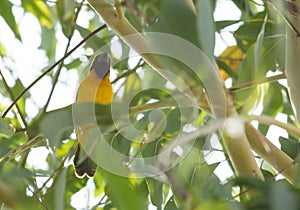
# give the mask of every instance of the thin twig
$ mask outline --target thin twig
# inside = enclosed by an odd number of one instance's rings
[[[106,193],[103,193],[103,194],[98,203],[95,205],[96,207],[102,205],[106,203],[103,202],[106,197],[107,197]]]
[[[236,91],[249,88],[266,83],[272,82],[282,79],[286,79],[286,75],[284,74],[280,74],[278,75],[277,75],[269,77],[254,81],[247,82],[230,88],[230,91]]]
[[[127,77],[132,74],[136,72],[137,69],[145,65],[145,62],[143,62],[143,59],[140,59],[135,67],[124,73],[115,79],[111,82],[113,84],[117,82],[119,80],[124,77]]]
[[[43,189],[44,188],[45,188],[49,181],[50,181],[55,178],[59,171],[63,168],[65,163],[67,159],[68,158],[70,157],[66,156],[65,156],[61,163],[55,170],[49,178],[48,176],[48,178],[39,189],[38,187],[37,189],[34,193],[35,195],[40,194]]]
[[[20,154],[28,150],[38,143],[44,139],[43,137],[39,136],[37,136],[37,137],[29,141],[28,141],[22,145],[8,153],[7,155],[0,160],[0,164],[4,164],[8,162],[16,157]]]
[[[64,65],[64,60],[61,60],[63,61],[59,63],[56,74],[55,74],[51,91],[45,105],[44,104],[43,112],[45,112],[46,111],[48,107],[52,97],[60,75],[62,68]],[[65,49],[64,56],[68,53],[71,42],[73,36],[72,36],[74,32],[75,27],[73,26],[71,26],[72,33],[68,34],[69,35],[66,47]],[[76,21],[78,17],[80,11],[82,7],[82,2],[78,4],[76,13],[75,14],[74,24],[76,24]]]
[[[20,98],[24,96],[24,94],[28,92],[35,84],[47,74],[53,70],[57,65],[65,59],[76,50],[83,44],[93,36],[97,33],[106,28],[107,27],[105,23],[104,25],[103,25],[96,29],[87,36],[72,49],[64,56],[47,69],[47,70],[31,83],[28,87],[23,90],[20,94],[12,103],[3,114],[2,117],[2,118],[6,118],[5,117],[10,110],[17,102]]]

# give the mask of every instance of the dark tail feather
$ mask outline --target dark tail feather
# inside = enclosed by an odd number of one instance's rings
[[[85,154],[84,155],[84,151],[81,151],[81,149],[79,145],[78,144],[73,162],[74,164],[76,175],[80,178],[84,177],[84,175],[87,175],[89,177],[93,177],[97,168],[97,164],[93,161]]]

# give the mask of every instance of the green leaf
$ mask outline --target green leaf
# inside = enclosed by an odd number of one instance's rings
[[[2,16],[3,17],[5,21],[8,25],[15,35],[17,39],[18,39],[21,41],[20,31],[19,33],[18,25],[15,20],[15,18],[12,12],[12,4],[7,0],[1,0],[0,12],[0,16]]]
[[[270,171],[262,169],[261,170],[262,172],[265,180],[268,180],[268,183],[275,182],[275,178],[274,173],[273,175]]]
[[[112,137],[110,138],[106,138],[112,140],[109,143],[113,149],[124,155],[128,156],[130,149],[132,141],[129,140],[125,138],[122,134],[117,134],[119,135],[112,135]]]
[[[256,74],[254,62],[254,45],[252,45],[247,52],[241,64],[241,68],[238,72],[238,77],[237,84],[242,84],[247,82],[254,81],[256,77]],[[235,103],[239,106],[243,106],[244,111],[246,112],[250,110],[257,101],[259,99],[258,94],[259,96],[259,91],[257,87],[252,87],[246,89],[235,92],[234,95]]]
[[[253,44],[248,50],[241,64],[241,68],[238,72],[238,77],[237,84],[242,84],[248,82],[255,81],[266,77],[266,73],[270,70],[276,70],[278,61],[280,56],[279,52],[282,50],[282,45],[284,41],[283,39],[264,39],[262,44],[259,48],[260,53],[258,58],[256,57],[258,53],[257,44]],[[234,94],[237,104],[239,105],[243,104],[245,108],[247,106],[249,107],[244,109],[249,111],[257,101],[260,91],[259,86],[258,86],[239,91]]]
[[[91,37],[88,41],[87,39],[86,46],[87,46],[91,48],[96,52],[98,50],[107,43],[102,39],[95,35],[96,36]],[[75,26],[76,28],[79,32],[82,37],[84,37],[88,36],[91,32],[91,31],[78,25]]]
[[[38,19],[42,26],[44,26],[50,29],[53,28],[52,19],[52,15],[47,5],[44,1],[38,1],[26,0],[22,0],[22,5],[26,11],[30,12],[31,13]]]
[[[130,97],[132,94],[132,96],[136,94],[137,93],[142,90],[142,82],[140,77],[135,73],[130,75],[126,78],[125,87],[125,91],[126,97]]]
[[[106,192],[108,196],[116,207],[125,210],[142,209],[146,209],[147,203],[146,199],[139,193],[136,186],[126,177],[122,177],[106,171],[102,171],[104,177],[108,184],[107,189],[106,187]]]
[[[214,59],[215,38],[215,26],[213,14],[213,8],[211,0],[199,0],[198,5],[197,26],[198,38],[202,49],[211,61],[212,60]]]
[[[14,97],[18,96],[25,88],[20,79],[17,79],[15,82],[15,84],[13,88],[11,88],[12,94],[13,92]],[[26,116],[25,107],[25,103],[26,99],[30,96],[30,93],[27,92],[17,103],[23,115]]]
[[[255,41],[260,31],[261,27],[263,23],[263,22],[260,18],[262,17],[260,17],[256,19],[252,19],[252,21],[245,22],[244,25],[240,26],[238,30],[234,32],[234,34],[235,38],[243,40]]]
[[[259,13],[252,17],[244,21],[244,24],[240,26],[238,30],[234,32],[234,37],[238,39],[245,40],[249,41],[252,45],[254,41],[255,42],[261,30],[264,23],[264,19],[266,15],[266,11],[262,11],[264,12]],[[268,38],[277,38],[284,37],[284,28],[276,19],[272,19],[272,20],[266,22],[265,29],[265,37]]]
[[[14,133],[14,132],[11,126],[2,118],[0,118],[0,136],[6,137],[7,138],[11,137]]]
[[[211,201],[206,201],[202,202],[195,208],[192,209],[197,210],[203,210],[201,209],[210,210],[234,210],[243,209],[240,207],[239,209],[237,204],[234,204],[225,201],[219,200],[209,200]],[[237,206],[236,209],[235,207],[234,209],[235,205]]]
[[[237,23],[241,21],[239,20],[226,20],[222,21],[215,21],[215,23],[216,31],[219,32],[223,29],[229,26]]]
[[[296,170],[295,176],[293,181],[295,182],[293,182],[297,187],[300,183],[300,172],[299,161],[297,161]]]
[[[95,197],[96,196],[100,196],[104,191],[104,185],[105,187],[103,177],[101,174],[102,173],[96,173],[95,172],[94,181],[96,188],[94,192]]]
[[[4,56],[2,57],[7,56],[7,52],[5,47],[0,41],[0,56]]]
[[[148,71],[144,71],[145,76],[144,76],[143,80],[143,84],[145,84],[145,85],[150,87],[154,84],[158,87],[165,87],[166,82],[167,82],[165,78],[156,71],[150,70]]]
[[[281,90],[281,86],[277,83],[270,83],[267,88],[266,93],[265,95],[264,93],[263,109],[262,114],[263,114],[275,117],[278,112],[282,108],[283,98]],[[263,124],[259,124],[259,130],[264,134],[266,134],[268,130],[269,126]]]
[[[55,209],[58,210],[64,210],[65,208],[65,198],[66,186],[67,168],[64,168],[61,172],[59,178],[58,176],[58,180],[56,184],[55,191],[55,199],[54,201],[55,205]]]
[[[41,43],[40,48],[46,51],[48,57],[50,58],[55,57],[54,55],[56,47],[56,44],[57,40],[55,34],[55,30],[53,28],[49,29],[49,28],[43,26],[42,28],[41,26],[42,32],[41,36],[42,40]]]
[[[275,210],[280,210],[285,209],[294,210],[298,209],[298,203],[295,196],[292,191],[288,188],[288,185],[281,182],[276,182],[271,185],[270,190],[269,201],[270,209]]]
[[[258,35],[254,49],[254,58],[255,70],[257,70],[259,61],[259,58],[261,50],[262,44],[264,39],[265,31],[265,26],[267,21],[267,17],[269,16],[266,15],[260,31]]]
[[[178,207],[177,206],[174,200],[175,200],[173,196],[168,200],[167,204],[166,204],[164,209],[167,210],[184,210],[182,208]]]
[[[156,157],[161,150],[162,150],[162,146],[161,141],[165,140],[164,139],[160,139],[155,141],[154,141],[147,143],[147,144],[143,150],[142,153],[143,158],[152,158]],[[155,164],[154,161],[153,164]]]
[[[236,177],[233,181],[234,186],[235,185],[244,186],[248,186],[254,189],[257,189],[263,192],[266,192],[267,190],[267,184],[262,180],[256,177],[246,176],[238,176],[240,177]]]
[[[177,109],[167,110],[165,111],[167,115],[167,119],[166,121],[168,122],[166,127],[165,129],[165,133],[166,135],[175,134],[179,132],[180,132],[181,125],[182,121],[181,116],[182,113],[181,113],[179,108],[175,108]]]
[[[71,37],[74,31],[75,23],[74,24],[75,16],[75,9],[76,5],[74,0],[58,0],[56,4],[59,20],[62,26],[62,30],[65,36],[67,37]]]
[[[244,58],[242,61],[240,70],[238,72],[238,79],[237,84],[240,84],[254,80],[256,75],[254,61],[254,49],[255,45],[252,45],[248,50],[244,57]]]
[[[282,54],[282,50],[284,53],[285,43],[285,39],[283,38],[276,39],[278,38],[275,39],[264,39],[263,43],[261,47],[259,59],[258,63],[258,67],[256,70],[256,78],[264,78],[266,77],[266,73],[270,70],[275,71],[278,69],[278,65],[279,63],[282,67],[282,64],[280,64],[281,56],[285,57]]]
[[[111,125],[113,121],[112,118],[111,109],[111,105],[103,105],[97,104],[90,102],[82,102],[80,103],[76,103],[71,106],[63,108],[68,112],[70,119],[67,119],[66,126],[67,131],[68,129],[68,125],[70,130],[71,128],[70,126],[74,124],[75,128],[82,127],[95,124],[94,128],[95,127],[97,127],[97,123],[101,128],[106,129],[113,127],[115,126]],[[115,107],[121,106],[119,108],[120,110],[123,106],[123,104],[117,104],[117,103],[114,105],[116,110],[119,109]]]
[[[163,201],[163,186],[162,182],[160,182],[152,178],[147,178],[146,180],[152,204],[158,207],[158,209],[160,209],[162,205]]]
[[[83,62],[79,59],[80,58],[76,59],[69,63],[64,66],[68,69],[73,69],[78,68],[78,66]]]
[[[41,121],[40,128],[41,132],[45,135],[45,137],[49,139],[49,142],[51,146],[57,146],[58,142],[65,139],[69,137],[73,130],[73,122],[71,106],[68,106],[63,108],[48,112]]]
[[[285,137],[280,136],[279,139],[279,143],[280,141],[282,151],[283,151],[293,159],[295,159],[299,154],[300,148],[300,144],[297,140],[284,138]]]
[[[148,28],[148,31],[152,31],[166,33],[175,35],[187,40],[191,42],[197,46],[199,46],[199,43],[197,35],[196,26],[196,16],[194,12],[187,5],[184,1],[180,0],[165,0],[161,2],[161,8],[159,16],[157,21],[152,26]],[[180,15],[178,15],[178,11],[180,11]]]
[[[249,4],[247,1],[233,0],[231,1],[243,12],[245,12],[246,7],[248,10]]]
[[[79,178],[74,175],[74,167],[70,167],[72,166],[66,168],[67,170],[67,188],[65,192],[65,196],[66,204],[69,200],[70,202],[71,197],[77,192],[81,190],[82,188],[86,186],[88,180],[87,178],[83,179],[77,179]],[[54,196],[56,195],[54,195],[52,200],[50,201],[52,204],[53,206]],[[57,179],[54,181],[58,181]],[[95,176],[97,174],[96,172]]]

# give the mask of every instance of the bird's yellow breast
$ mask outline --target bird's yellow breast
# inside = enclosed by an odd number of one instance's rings
[[[102,79],[100,79],[97,75],[95,71],[91,71],[88,75],[81,83],[78,89],[78,92],[76,102],[94,102],[103,105],[111,104],[113,95],[112,88],[109,77],[109,73]]]

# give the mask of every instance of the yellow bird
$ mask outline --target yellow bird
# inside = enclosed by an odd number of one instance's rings
[[[92,102],[97,103],[103,105],[111,104],[113,95],[112,88],[109,77],[110,67],[110,60],[106,52],[96,55],[93,62],[89,73],[85,79],[80,83],[77,94],[76,103],[85,102]],[[88,126],[85,128],[77,128],[76,133],[79,143],[77,147],[74,159],[73,159],[76,175],[81,178],[86,175],[90,177],[94,176],[97,166],[97,164],[90,158],[88,156],[82,148],[82,145],[85,141],[88,136],[89,132]]]

